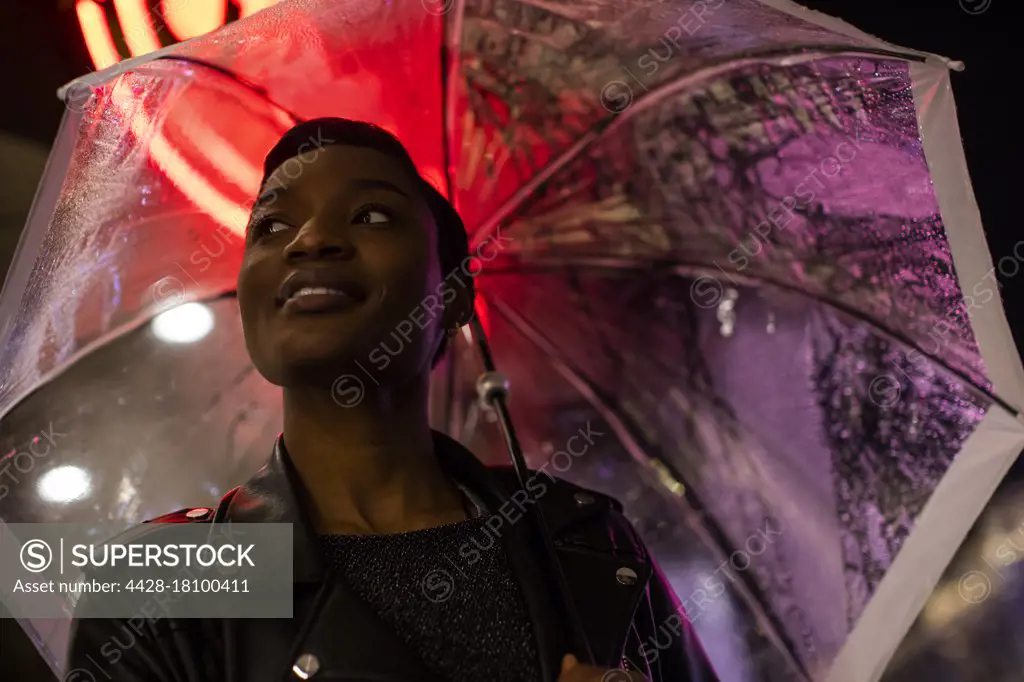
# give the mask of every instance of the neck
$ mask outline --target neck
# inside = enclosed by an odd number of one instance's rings
[[[427,416],[427,381],[424,377],[413,384],[366,391],[359,404],[344,408],[336,402],[330,390],[307,387],[284,389],[284,440],[290,459],[304,486],[313,523],[320,533],[389,533],[420,529],[465,519],[461,493],[442,470],[434,453],[433,440]]]

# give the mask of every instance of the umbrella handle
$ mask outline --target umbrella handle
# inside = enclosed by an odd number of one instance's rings
[[[536,503],[527,485],[530,473],[520,447],[506,402],[509,391],[509,382],[502,374],[496,371],[489,345],[478,317],[474,316],[470,321],[485,370],[478,380],[477,389],[481,402],[496,411],[507,449],[522,490]],[[556,551],[547,522],[538,504],[531,504],[526,514],[532,516],[535,530],[539,533],[545,550],[547,566],[555,580],[561,608],[569,626],[571,639],[578,657],[592,664],[594,659],[579,615],[572,600],[567,581]]]

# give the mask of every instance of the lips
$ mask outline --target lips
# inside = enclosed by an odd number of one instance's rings
[[[313,310],[348,307],[365,301],[368,295],[365,289],[351,278],[336,272],[325,270],[300,270],[294,272],[284,280],[279,291],[276,302],[279,307],[284,307]]]

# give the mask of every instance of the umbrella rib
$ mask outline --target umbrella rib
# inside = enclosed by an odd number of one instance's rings
[[[903,333],[890,330],[880,325],[863,312],[844,302],[828,298],[823,295],[805,290],[796,285],[762,275],[744,275],[722,271],[733,285],[755,286],[765,284],[787,292],[797,294],[831,307],[861,323],[868,325],[885,338],[908,346],[964,383],[967,388],[983,399],[994,403],[1015,417],[1019,417],[1022,411],[980,385],[963,371],[953,367],[941,358],[922,348]],[[693,270],[710,270],[710,266],[705,263],[676,260],[648,261],[611,256],[607,257],[596,256],[572,260],[566,259],[552,259],[549,264],[539,260],[526,266],[520,265],[489,265],[485,271],[488,275],[563,271],[567,268],[580,267],[602,270],[640,270],[647,274],[653,269],[663,269],[680,277],[691,277]]]
[[[675,79],[662,84],[646,95],[635,100],[625,111],[613,118],[602,118],[572,146],[540,170],[507,199],[472,235],[472,246],[476,247],[494,231],[503,220],[515,212],[552,176],[587,149],[621,126],[638,112],[649,108],[669,96],[698,82],[747,66],[761,64],[771,60],[782,61],[788,66],[815,61],[823,57],[888,57],[906,61],[925,62],[926,58],[914,54],[876,49],[853,49],[845,45],[813,45],[802,48],[805,52],[794,54],[791,48],[774,48],[767,50],[746,52],[714,62],[694,73],[684,74]]]
[[[151,60],[151,62],[162,61],[177,61],[203,67],[230,79],[250,90],[273,107],[289,116],[294,124],[301,123],[304,119],[272,99],[266,89],[248,80],[242,76],[226,68],[201,59],[171,54],[173,55],[164,55]]]
[[[729,543],[725,534],[710,516],[702,511],[705,507],[673,465],[664,459],[653,457],[646,452],[650,447],[641,444],[638,430],[632,420],[584,376],[582,371],[572,365],[549,339],[501,300],[492,296],[488,299],[493,309],[524,337],[528,339],[549,358],[556,370],[597,410],[612,429],[629,454],[646,470],[658,476],[654,461],[668,469],[672,476],[683,484],[685,491],[683,497],[670,492],[670,497],[678,501],[687,524],[718,560],[727,561],[731,555],[725,549]],[[810,681],[809,673],[800,662],[779,623],[764,607],[760,591],[746,576],[741,576],[739,581],[733,583],[746,607],[753,613],[759,627],[766,637],[782,654],[792,668],[800,673],[805,681]]]
[[[28,388],[17,387],[17,391],[10,394],[14,396],[0,413],[0,421],[7,417],[20,403],[73,368],[81,359],[99,350],[150,322],[158,314],[166,309],[151,309],[134,319],[121,324],[113,329],[101,334],[96,338],[78,348],[54,368],[40,374]],[[186,298],[183,302],[215,301],[224,298],[236,298],[235,289],[226,289],[204,297]],[[0,331],[4,331],[1,326]]]

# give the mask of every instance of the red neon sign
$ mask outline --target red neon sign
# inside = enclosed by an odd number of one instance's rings
[[[227,0],[77,0],[76,11],[90,58],[98,70],[105,69],[124,59],[145,55],[168,45],[208,33],[237,18],[243,18],[280,2],[280,0],[232,0],[230,7]],[[150,138],[150,154],[154,161],[174,184],[199,208],[236,233],[243,234],[246,214],[238,203],[227,196],[189,158],[190,154],[169,139],[163,131]],[[254,192],[260,175],[258,168],[241,157],[227,153],[221,164],[221,171],[230,184]],[[213,127],[197,123],[188,135],[196,143],[191,149],[224,148],[225,142]],[[133,131],[140,135],[149,124],[144,115],[137,114],[132,120]],[[123,107],[130,112],[131,93],[123,93]],[[160,39],[172,35],[176,40]],[[115,101],[119,101],[119,93],[115,93]],[[122,37],[116,42],[115,35]]]
[[[97,69],[103,69],[123,59],[143,55],[170,44],[199,36],[217,29],[235,18],[243,18],[280,2],[280,0],[231,0],[230,5],[227,0],[77,0],[76,11],[90,57]],[[124,37],[120,46],[115,43],[114,34]],[[173,36],[176,40],[161,40],[161,34]]]

